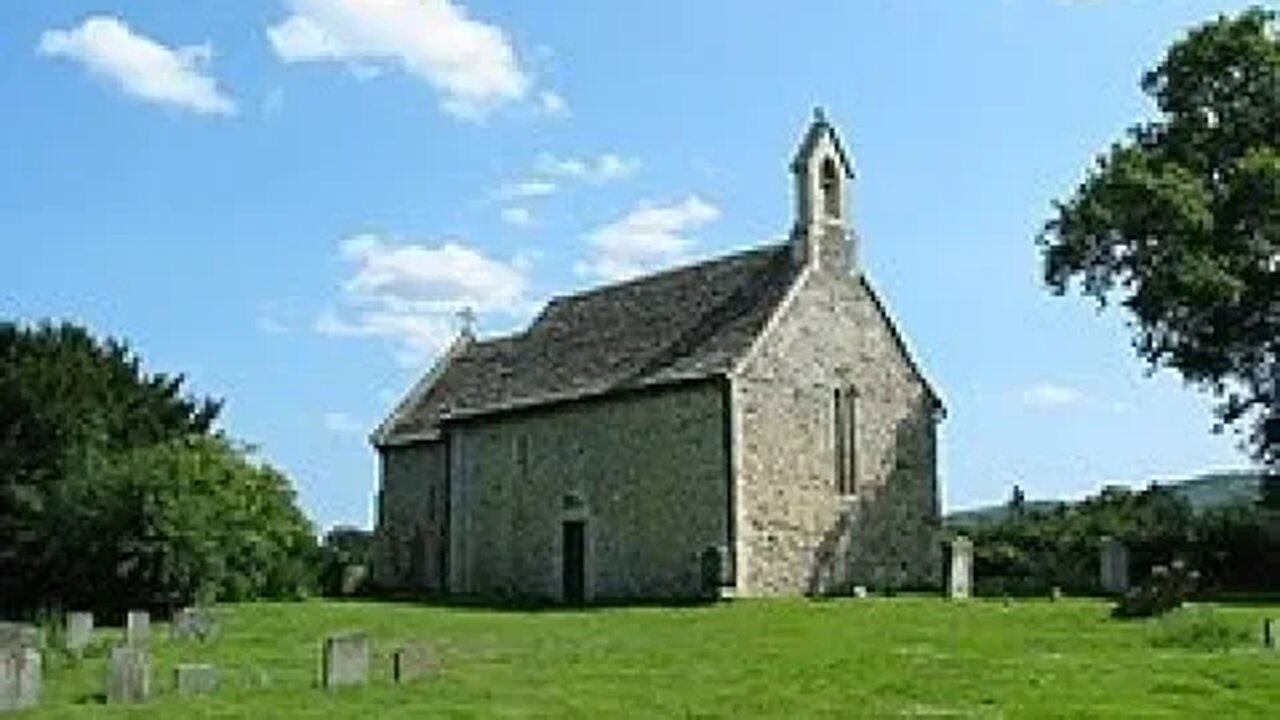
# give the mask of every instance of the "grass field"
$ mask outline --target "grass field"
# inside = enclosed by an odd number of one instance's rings
[[[1262,650],[1258,637],[1262,617],[1280,615],[1280,606],[1195,608],[1169,620],[1126,622],[1109,619],[1106,604],[1089,600],[946,603],[930,598],[809,601],[742,601],[706,607],[607,609],[578,612],[519,612],[370,603],[252,604],[220,607],[221,636],[208,643],[168,641],[165,627],[154,626],[154,700],[140,708],[101,705],[106,639],[79,663],[49,658],[42,707],[22,717],[286,718],[553,717],[820,717],[939,716],[980,717],[1280,717],[1280,652]],[[328,692],[315,688],[321,639],[328,631],[365,630],[374,640],[373,676],[369,687]],[[391,683],[389,653],[397,641],[423,639],[437,647],[443,668],[437,678],[399,687]],[[213,696],[186,699],[173,692],[172,666],[182,662],[213,662],[223,669],[223,687]],[[1195,627],[1207,612],[1215,618],[1209,629],[1239,635],[1233,648],[1209,650],[1218,637]]]

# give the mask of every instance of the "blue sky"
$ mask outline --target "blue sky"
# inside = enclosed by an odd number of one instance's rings
[[[855,158],[854,221],[862,240],[862,261],[949,406],[943,433],[942,482],[950,509],[1003,500],[1016,482],[1032,497],[1079,496],[1111,481],[1168,477],[1247,464],[1232,436],[1211,436],[1210,403],[1164,372],[1149,377],[1131,351],[1123,317],[1043,291],[1034,239],[1054,200],[1075,186],[1093,156],[1151,110],[1137,79],[1188,26],[1246,3],[1170,0],[1010,0],[982,2],[743,2],[545,3],[444,0],[270,0],[255,3],[44,0],[0,7],[0,240],[4,262],[0,316],[27,320],[64,317],[129,340],[152,369],[187,372],[193,390],[227,399],[222,426],[296,479],[304,506],[321,525],[369,522],[376,463],[364,437],[456,330],[458,307],[475,307],[481,335],[517,329],[547,297],[625,275],[778,239],[792,221],[788,161],[815,104],[824,105]]]

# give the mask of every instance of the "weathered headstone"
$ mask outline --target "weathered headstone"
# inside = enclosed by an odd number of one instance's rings
[[[370,660],[370,648],[367,636],[362,633],[345,633],[332,635],[326,638],[323,645],[322,670],[322,687],[331,688],[350,685],[361,685],[367,683]]]
[[[42,687],[42,659],[40,651],[40,634],[38,629],[32,626],[13,623],[0,623],[0,712],[30,708],[39,703]]]
[[[1116,595],[1123,595],[1130,588],[1129,577],[1129,554],[1127,546],[1117,538],[1108,536],[1101,539],[1099,564],[1100,570],[1100,585],[1103,592]]]
[[[864,599],[868,597],[868,590],[866,586],[862,585],[856,585],[853,589],[853,597],[860,599]]]
[[[126,631],[125,636],[127,645],[141,647],[146,647],[150,640],[150,615],[145,611],[129,611],[126,620]]]
[[[94,628],[94,615],[90,612],[70,612],[66,614],[64,638],[65,650],[77,656],[81,654],[91,641]]]
[[[1051,586],[1049,598],[1051,602],[1056,602],[1062,599],[1063,595],[1061,587],[1057,586]]]
[[[150,695],[151,670],[149,652],[146,647],[126,644],[115,646],[112,650],[107,664],[106,693],[108,703],[136,703],[146,701]]]
[[[1275,650],[1280,642],[1277,637],[1277,633],[1280,632],[1280,624],[1274,618],[1266,618],[1263,622],[1263,644],[1265,648]]]
[[[175,669],[175,686],[178,693],[184,695],[207,694],[216,692],[219,682],[218,670],[215,666],[207,664],[179,664]]]
[[[349,564],[343,566],[342,571],[341,586],[340,590],[342,595],[349,596],[359,593],[364,588],[369,573],[367,564]]]
[[[946,562],[944,568],[946,588],[946,597],[950,599],[963,599],[968,598],[972,595],[973,573],[973,545],[971,540],[962,535],[958,535],[946,545]]]
[[[393,679],[398,683],[409,682],[434,675],[437,669],[437,658],[435,652],[428,644],[421,642],[410,642],[395,650],[393,654]]]
[[[207,640],[213,636],[216,630],[216,621],[211,611],[205,608],[184,608],[173,616],[170,626],[170,638],[176,640],[185,640],[194,638],[203,641]]]

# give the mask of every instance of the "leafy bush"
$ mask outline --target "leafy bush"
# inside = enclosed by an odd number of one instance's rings
[[[1249,642],[1251,636],[1248,629],[1231,623],[1207,607],[1193,610],[1184,610],[1171,614],[1160,620],[1151,639],[1151,644],[1156,647],[1209,651],[1223,651]]]
[[[1124,595],[1112,611],[1115,617],[1129,618],[1159,616],[1181,607],[1194,589],[1199,576],[1197,572],[1188,568],[1182,560],[1176,560],[1168,566],[1160,565],[1153,567],[1147,580]]]

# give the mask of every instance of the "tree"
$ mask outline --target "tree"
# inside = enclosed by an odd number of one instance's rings
[[[221,403],[184,394],[182,376],[143,373],[138,357],[118,340],[97,341],[86,329],[67,324],[32,327],[0,322],[0,613],[23,614],[49,607],[80,607],[111,613],[131,606],[166,610],[198,600],[296,596],[311,589],[317,562],[313,530],[299,509],[288,479],[212,429]]]
[[[1152,367],[1169,367],[1218,398],[1219,427],[1243,427],[1249,446],[1264,460],[1280,459],[1277,423],[1266,423],[1268,414],[1280,414],[1280,197],[1280,46],[1273,12],[1254,7],[1235,17],[1223,16],[1196,29],[1171,47],[1162,62],[1142,78],[1141,88],[1155,100],[1159,117],[1137,126],[1105,153],[1068,201],[1058,203],[1038,240],[1043,252],[1045,281],[1059,295],[1078,279],[1082,293],[1104,306],[1117,297],[1134,318],[1136,352]]]
[[[138,357],[121,341],[98,341],[84,329],[70,324],[30,326],[0,321],[0,604],[27,609],[46,596],[63,571],[54,555],[54,540],[67,528],[62,513],[75,502],[75,494],[67,484],[72,465],[83,465],[91,454],[125,450],[209,431],[220,409],[220,402],[183,395],[184,377],[143,373]]]

